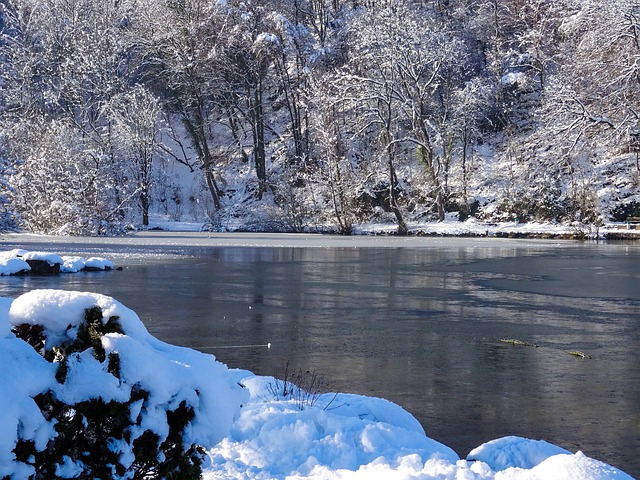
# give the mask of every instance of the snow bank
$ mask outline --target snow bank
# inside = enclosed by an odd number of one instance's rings
[[[163,438],[168,432],[167,412],[184,402],[194,407],[195,417],[184,433],[184,443],[202,445],[207,451],[203,473],[205,479],[327,479],[551,480],[581,479],[585,480],[632,479],[621,471],[578,452],[574,454],[546,442],[513,437],[494,440],[474,449],[464,461],[450,448],[426,436],[422,427],[413,416],[398,406],[383,399],[346,394],[311,394],[308,401],[283,396],[276,378],[256,376],[249,371],[229,370],[212,356],[161,342],[149,334],[135,313],[110,297],[91,293],[36,290],[15,299],[0,299],[0,386],[0,477],[27,478],[33,473],[33,466],[18,460],[13,451],[18,439],[32,441],[38,450],[44,450],[56,435],[53,421],[47,420],[34,400],[40,393],[51,392],[59,400],[73,404],[93,398],[121,401],[129,399],[133,386],[143,386],[149,393],[148,400],[130,403],[132,418],[138,418],[132,436],[146,429]],[[49,344],[61,344],[76,337],[87,308],[100,306],[103,324],[108,325],[112,317],[118,317],[122,332],[107,333],[100,338],[106,354],[117,353],[120,360],[119,376],[115,376],[88,350],[69,355],[67,361],[68,372],[63,383],[56,379],[59,365],[47,361],[28,344],[12,334],[9,326],[42,325]],[[74,478],[81,474],[82,464],[67,455],[56,467],[56,477]],[[132,454],[125,441],[111,444],[125,464]]]
[[[481,461],[487,464],[495,471],[501,471],[511,467],[517,467],[526,469],[530,469],[541,463],[548,458],[555,455],[566,454],[571,454],[567,450],[540,440],[530,440],[512,436],[502,438],[490,441],[471,451],[466,459],[470,460]]]
[[[18,439],[33,440],[37,451],[42,451],[56,435],[52,423],[45,420],[33,397],[50,391],[58,401],[72,406],[98,398],[105,402],[129,402],[134,389],[142,389],[150,393],[136,413],[138,426],[131,433],[133,439],[147,429],[164,439],[169,431],[167,412],[174,410],[183,402],[194,409],[195,416],[185,430],[184,443],[211,447],[227,435],[247,394],[231,377],[226,366],[216,361],[213,356],[164,343],[151,336],[135,313],[112,298],[98,294],[49,290],[34,290],[14,300],[4,299],[0,302],[0,356],[0,383],[3,387],[0,402],[0,476],[13,475],[17,478],[26,478],[34,467],[17,460],[12,451]],[[45,352],[55,345],[64,345],[76,339],[87,310],[97,305],[101,308],[103,325],[116,316],[123,333],[107,333],[101,340],[106,355],[117,353],[119,357],[119,375],[115,376],[105,361],[98,361],[92,349],[69,354],[65,360],[67,373],[63,382],[56,378],[60,363],[49,363],[31,346],[11,333],[9,328],[27,324],[42,326],[46,341]],[[59,467],[61,472],[71,472],[78,466],[70,460]],[[131,454],[124,445],[116,445],[124,457]]]
[[[391,480],[399,479],[478,480],[516,480],[579,479],[583,480],[632,479],[627,475],[612,467],[587,457],[579,452],[574,455],[549,443],[514,437],[508,437],[487,443],[474,450],[468,460],[462,460],[449,448],[424,435],[422,428],[412,416],[398,406],[386,400],[355,395],[321,394],[313,405],[300,408],[300,402],[274,395],[276,380],[270,377],[258,377],[246,371],[232,371],[233,376],[249,390],[251,396],[227,438],[208,452],[212,462],[206,468],[204,479],[211,480],[222,478],[244,479]]]

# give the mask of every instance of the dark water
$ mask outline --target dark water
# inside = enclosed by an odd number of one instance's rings
[[[419,419],[430,436],[454,448],[462,456],[485,441],[507,435],[542,439],[615,465],[638,478],[640,472],[640,245],[540,244],[489,241],[454,242],[416,248],[259,248],[253,247],[159,248],[143,250],[101,247],[124,271],[43,277],[0,277],[0,296],[15,296],[33,288],[50,287],[91,291],[112,295],[136,311],[154,335],[168,342],[202,349],[231,366],[267,375],[277,374],[285,366],[318,372],[337,390],[383,397],[402,405]],[[536,343],[538,348],[508,345],[499,341],[502,337]],[[57,252],[86,254],[82,245],[55,247]],[[581,360],[566,353],[578,349],[593,358]],[[224,348],[272,343],[267,347]]]

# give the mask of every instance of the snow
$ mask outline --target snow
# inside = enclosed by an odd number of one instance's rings
[[[151,213],[149,221],[148,230],[174,231],[189,232],[198,232],[203,230],[205,223],[196,221],[178,221],[170,215],[167,214]]]
[[[3,366],[0,375],[3,392],[0,396],[0,408],[3,413],[0,420],[0,476],[13,475],[17,478],[27,478],[32,467],[15,460],[12,450],[18,437],[34,441],[37,449],[41,451],[55,434],[52,424],[45,420],[32,397],[51,389],[56,398],[70,405],[99,397],[105,401],[128,401],[134,385],[150,392],[146,407],[137,415],[141,433],[146,427],[164,438],[168,432],[166,412],[175,408],[183,401],[195,408],[195,416],[184,440],[189,444],[215,445],[227,434],[247,394],[231,377],[226,366],[216,361],[213,356],[164,343],[151,336],[135,313],[112,298],[98,294],[52,290],[34,290],[13,300],[3,299],[0,303],[0,361]],[[48,362],[25,342],[17,338],[9,331],[9,327],[23,324],[42,325],[48,337],[46,348],[52,343],[74,338],[86,308],[101,306],[104,323],[116,315],[125,334],[106,334],[102,342],[106,353],[118,352],[122,370],[119,379],[107,372],[105,362],[99,362],[90,350],[68,356],[66,381],[61,384],[55,378],[57,366]],[[69,461],[60,465],[60,476],[70,478],[80,466]]]
[[[16,249],[8,251],[0,252],[0,276],[7,275],[12,275],[30,271],[31,267],[26,260],[36,260],[45,261],[51,266],[56,264],[60,265],[60,272],[65,273],[76,273],[84,269],[103,270],[110,270],[114,268],[114,264],[111,260],[100,257],[92,257],[88,259],[78,256],[60,256],[54,253],[47,252],[31,251],[20,249]]]
[[[0,252],[0,276],[11,275],[28,271],[32,268],[28,264],[21,256],[28,252],[25,250],[19,249],[15,249],[10,251]]]
[[[204,479],[210,480],[221,478],[250,479],[354,479],[358,480],[381,479],[494,479],[498,480],[565,479],[631,479],[627,474],[578,452],[574,454],[546,442],[514,437],[506,437],[485,444],[472,451],[467,460],[462,460],[450,449],[425,435],[420,425],[405,411],[386,400],[354,395],[325,394],[312,406],[301,407],[292,399],[274,398],[270,385],[275,379],[268,377],[257,377],[246,371],[231,371],[250,392],[250,401],[245,404],[228,437],[208,451],[212,462],[206,468]]]
[[[501,79],[501,84],[506,85],[512,86],[522,82],[526,80],[526,75],[522,72],[512,72],[505,74]]]
[[[511,467],[532,468],[552,456],[562,454],[571,454],[566,450],[541,440],[536,441],[523,439],[519,437],[511,436],[490,441],[475,449],[470,452],[467,458],[469,460],[481,461],[485,463],[495,471],[501,471]]]
[[[114,264],[110,260],[100,257],[91,257],[85,261],[85,268],[90,268],[102,270],[110,270],[114,268]]]
[[[44,418],[32,397],[51,389],[58,399],[71,403],[99,397],[106,401],[128,399],[132,385],[140,385],[150,392],[150,407],[131,409],[141,429],[147,428],[161,436],[168,432],[166,412],[183,401],[195,406],[196,414],[184,442],[202,445],[208,453],[202,478],[209,480],[221,478],[238,479],[464,479],[527,480],[580,479],[585,480],[632,479],[621,471],[578,452],[573,454],[547,442],[516,437],[506,437],[488,442],[471,451],[465,461],[448,447],[428,437],[417,420],[402,408],[384,399],[337,393],[284,397],[275,378],[257,376],[246,370],[230,370],[210,355],[164,343],[150,335],[136,314],[113,298],[98,294],[52,290],[34,290],[15,299],[0,298],[0,381],[3,388],[0,401],[0,476],[29,477],[32,467],[16,461],[12,450],[18,437],[34,441],[37,449],[43,449],[55,434],[53,425]],[[118,316],[124,333],[109,333],[102,338],[105,352],[118,352],[121,360],[121,380],[105,372],[105,367],[88,350],[69,358],[67,379],[62,385],[55,380],[56,367],[11,333],[9,327],[25,323],[42,325],[51,339],[73,338],[86,309],[95,305],[102,307],[104,323],[112,316]],[[57,466],[59,478],[76,478],[83,466],[67,457]],[[123,447],[122,459],[132,454]]]
[[[64,263],[63,259],[59,255],[47,252],[29,251],[31,252],[25,252],[22,256],[23,260],[38,260],[47,262],[51,266],[57,264],[61,265]]]
[[[0,258],[0,276],[11,275],[17,274],[17,273],[29,271],[31,268],[25,260],[18,258]]]
[[[13,473],[16,478],[25,478],[30,472],[27,466],[14,461],[13,449],[19,434],[23,439],[36,441],[36,447],[45,448],[48,440],[53,434],[53,427],[43,417],[33,398],[55,382],[55,368],[39,355],[25,342],[11,338],[10,333],[0,338],[0,383],[2,387],[0,398],[0,433],[0,476],[4,477]],[[5,314],[1,323],[0,332],[4,333],[8,332],[8,323]]]
[[[501,237],[515,236],[538,237],[559,237],[570,238],[576,235],[582,235],[586,238],[603,238],[610,234],[622,234],[626,236],[640,238],[640,231],[630,229],[628,224],[621,222],[606,222],[598,230],[594,226],[575,223],[521,222],[516,220],[497,222],[483,222],[472,216],[463,222],[459,221],[457,213],[449,213],[444,221],[416,222],[408,222],[408,226],[410,235],[452,236],[472,236]],[[170,232],[201,232],[206,229],[206,224],[200,222],[174,221],[163,215],[152,215],[149,229]],[[357,236],[394,234],[397,230],[397,224],[391,223],[365,223],[354,226],[353,234]],[[225,231],[232,232],[242,227],[243,223],[229,221],[223,226]]]
[[[82,257],[76,256],[62,256],[63,263],[61,267],[61,272],[68,273],[77,273],[85,267],[86,260]]]

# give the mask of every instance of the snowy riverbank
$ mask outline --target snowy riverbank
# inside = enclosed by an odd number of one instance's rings
[[[577,452],[568,452],[545,442],[514,437],[498,439],[480,446],[462,460],[449,448],[429,438],[415,418],[398,406],[382,399],[353,395],[300,391],[293,385],[268,377],[258,377],[248,371],[230,370],[211,356],[188,349],[171,346],[152,337],[134,312],[113,299],[98,294],[40,290],[30,292],[16,299],[1,299],[0,304],[0,359],[4,367],[0,372],[0,382],[4,387],[0,400],[3,415],[0,424],[0,476],[11,475],[25,479],[33,469],[29,459],[18,460],[12,451],[18,438],[30,441],[41,451],[55,436],[55,425],[39,408],[33,398],[49,390],[60,400],[75,403],[98,397],[105,401],[128,399],[134,385],[142,385],[150,394],[143,408],[136,410],[140,425],[160,435],[166,434],[167,412],[183,401],[195,408],[195,414],[184,440],[205,447],[204,478],[265,479],[477,479],[570,479],[595,480],[632,478],[619,470]],[[107,333],[101,338],[105,359],[101,362],[89,353],[70,354],[65,382],[61,383],[55,367],[10,331],[18,325],[41,325],[50,339],[73,339],[88,307],[100,305],[103,325],[117,316],[122,333]],[[67,456],[56,471],[59,478],[76,478],[84,468],[81,461]],[[132,464],[131,451],[124,442],[115,440],[112,444],[123,465]],[[120,373],[115,377],[110,356],[113,352],[120,355]]]
[[[530,222],[526,223],[512,222],[482,222],[472,217],[462,223],[457,219],[457,215],[449,215],[444,222],[426,222],[409,224],[409,236],[482,237],[509,238],[556,239],[640,239],[640,230],[636,224],[607,222],[600,226],[579,224]],[[189,222],[174,222],[154,214],[149,228],[162,231],[185,232],[196,232],[206,230],[205,224]],[[353,236],[388,235],[395,235],[398,226],[394,224],[370,224],[354,225]],[[231,224],[227,231],[235,231]],[[308,233],[314,233],[315,229],[309,229]]]

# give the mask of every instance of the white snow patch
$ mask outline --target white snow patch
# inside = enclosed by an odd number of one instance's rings
[[[16,460],[13,451],[19,434],[22,439],[34,441],[36,448],[44,449],[48,441],[54,434],[53,425],[46,421],[33,399],[37,395],[44,392],[55,383],[55,367],[35,352],[33,348],[21,340],[5,335],[0,341],[0,383],[2,390],[0,397],[0,463],[0,478],[13,474],[15,478],[25,478],[34,473],[33,468]],[[3,315],[2,324],[7,325],[6,316]],[[1,333],[7,333],[5,327],[0,327]]]
[[[17,274],[17,273],[29,271],[31,268],[28,264],[22,257],[28,251],[20,249],[15,249],[8,251],[0,252],[0,276],[11,275]]]
[[[531,440],[513,436],[508,436],[488,442],[472,450],[467,457],[467,460],[481,461],[488,465],[495,471],[501,471],[511,467],[530,469],[541,463],[548,458],[555,455],[564,454],[571,454],[566,450],[541,440]]]
[[[93,268],[101,270],[111,269],[115,268],[113,262],[105,258],[99,257],[91,257],[85,261],[85,268]]]
[[[76,256],[62,256],[63,263],[61,267],[61,272],[68,273],[77,273],[85,267],[86,259],[82,257]]]
[[[22,257],[25,261],[28,260],[36,260],[45,261],[51,266],[57,264],[61,265],[64,263],[63,259],[59,255],[47,252],[30,251],[23,254]]]
[[[511,72],[506,74],[501,77],[501,83],[504,85],[511,85],[509,86],[515,85],[521,82],[526,79],[526,75],[521,72]]]
[[[13,275],[21,272],[25,272],[31,270],[31,268],[26,261],[20,258],[0,258],[0,276]]]

